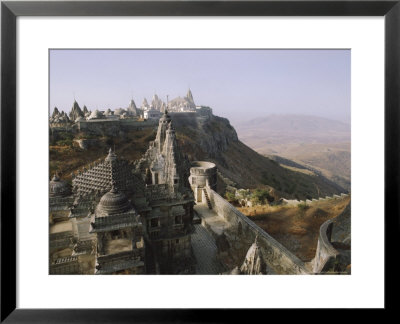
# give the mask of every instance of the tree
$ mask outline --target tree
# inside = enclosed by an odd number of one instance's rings
[[[274,198],[270,195],[269,190],[263,189],[257,189],[253,191],[252,196],[252,202],[256,204],[264,204],[268,202],[269,203],[274,201]]]
[[[230,202],[235,202],[236,200],[235,193],[229,191],[228,190],[225,194],[226,199]]]

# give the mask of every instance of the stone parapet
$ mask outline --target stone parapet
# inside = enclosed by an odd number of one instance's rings
[[[332,245],[330,241],[333,223],[332,219],[327,221],[321,225],[320,230],[317,247],[315,259],[314,258],[313,271],[315,273],[319,273],[328,268],[333,267],[333,264],[339,254],[339,253]]]
[[[311,274],[306,268],[304,262],[297,257],[248,218],[218,194],[209,188],[206,187],[213,209],[229,223],[229,226],[224,230],[230,232],[235,232],[239,237],[244,236],[244,240],[248,243],[248,248],[258,235],[258,243],[260,247],[263,258],[270,268],[277,274]]]

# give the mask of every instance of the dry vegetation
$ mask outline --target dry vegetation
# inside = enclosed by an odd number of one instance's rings
[[[71,179],[71,173],[101,158],[105,158],[110,147],[115,148],[117,155],[131,161],[139,159],[148,147],[149,142],[155,138],[155,134],[154,129],[148,128],[143,130],[127,132],[121,136],[115,137],[94,137],[97,140],[96,145],[85,150],[79,148],[78,144],[74,142],[72,145],[50,145],[49,149],[50,153],[50,175],[57,171],[63,178],[67,180]],[[78,134],[75,138],[79,138]]]
[[[350,201],[350,196],[342,199],[336,199],[318,202],[314,202],[308,205],[302,204],[299,206],[261,206],[237,208],[243,213],[282,244],[299,257],[303,261],[307,262],[314,258],[316,250],[320,226],[327,220],[338,216],[345,208]]]

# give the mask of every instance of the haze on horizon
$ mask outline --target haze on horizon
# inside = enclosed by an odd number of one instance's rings
[[[234,125],[243,121],[274,114],[290,114],[318,116],[350,123],[350,110],[351,54],[350,50],[116,50],[58,50],[50,50],[50,114],[56,106],[61,111],[69,112],[75,99],[82,108],[84,104],[92,111],[127,107],[132,97],[139,108],[144,98],[150,101],[155,93],[164,101],[185,95],[190,87],[196,104],[210,106],[216,115],[228,118]]]

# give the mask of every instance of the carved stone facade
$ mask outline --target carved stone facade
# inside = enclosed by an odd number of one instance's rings
[[[142,212],[147,235],[146,240],[149,246],[148,253],[153,256],[149,270],[158,273],[193,273],[195,269],[195,260],[192,253],[191,244],[191,235],[194,230],[193,223],[193,195],[188,181],[190,164],[187,158],[178,148],[175,135],[170,116],[165,112],[159,121],[159,125],[155,141],[151,143],[143,158],[136,163],[136,173],[141,174],[143,180],[146,184],[145,193],[148,204],[148,209]]]

